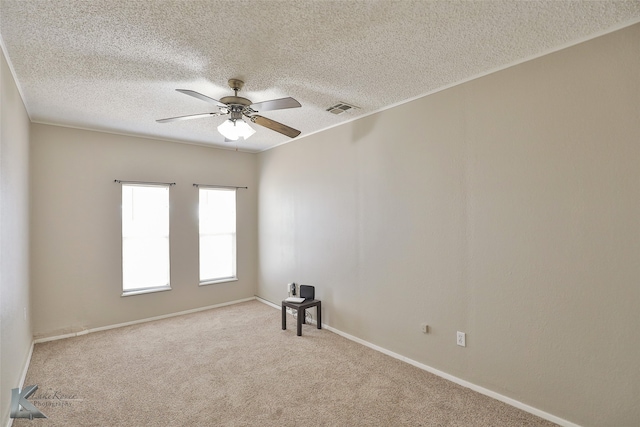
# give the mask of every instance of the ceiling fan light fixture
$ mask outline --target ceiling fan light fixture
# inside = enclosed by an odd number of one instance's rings
[[[241,137],[246,140],[256,132],[252,127],[247,124],[244,120],[240,119],[228,119],[223,122],[217,129],[226,139],[234,141],[238,140]]]

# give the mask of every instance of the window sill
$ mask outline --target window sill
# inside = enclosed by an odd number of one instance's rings
[[[169,285],[165,287],[159,287],[144,289],[140,289],[127,291],[123,291],[121,297],[130,296],[143,294],[152,293],[166,291],[168,291],[172,289]]]
[[[205,286],[215,284],[238,281],[238,277],[231,277],[227,278],[224,278],[220,279],[203,281],[199,283],[199,286]]]

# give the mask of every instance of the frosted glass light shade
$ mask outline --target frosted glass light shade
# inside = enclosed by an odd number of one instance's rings
[[[241,137],[245,140],[255,133],[255,130],[250,126],[242,119],[237,119],[235,120],[227,120],[217,127],[218,130],[226,139],[234,141]]]

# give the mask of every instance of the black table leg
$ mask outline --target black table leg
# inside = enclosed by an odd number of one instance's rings
[[[304,315],[304,310],[298,310],[297,323],[297,336],[302,336],[302,326]]]
[[[282,304],[282,324],[282,329],[285,330],[286,330],[286,308],[284,304]]]
[[[318,302],[317,307],[316,305],[317,317],[317,329],[321,329],[321,302]]]

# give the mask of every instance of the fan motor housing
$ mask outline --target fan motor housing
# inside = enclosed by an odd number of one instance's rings
[[[227,105],[232,106],[236,105],[243,106],[248,106],[252,104],[252,102],[248,99],[242,97],[232,96],[228,96],[220,99],[220,102]]]

